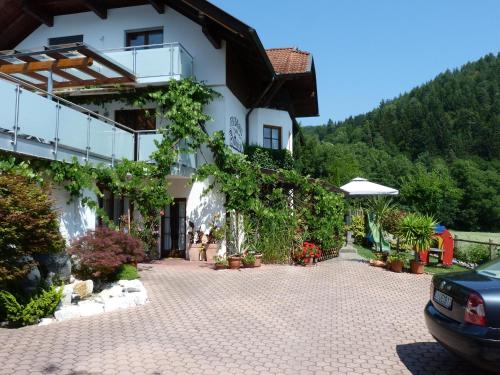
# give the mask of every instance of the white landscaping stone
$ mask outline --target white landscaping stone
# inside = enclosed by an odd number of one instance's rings
[[[71,305],[73,290],[73,285],[69,284],[71,285],[64,285],[63,288],[63,296],[62,294],[61,302],[62,306],[67,306]]]
[[[122,286],[118,285],[114,285],[110,288],[106,289],[102,291],[99,295],[105,300],[112,298],[115,298],[124,296],[124,289]]]
[[[58,321],[63,321],[75,318],[80,317],[80,310],[78,306],[72,305],[70,306],[65,306],[61,308],[54,313],[55,319]]]
[[[121,309],[125,309],[131,307],[129,299],[124,296],[120,297],[118,297],[107,299],[104,303],[104,311],[107,312],[113,311]]]
[[[78,307],[80,314],[80,316],[84,317],[96,315],[100,314],[104,312],[104,304],[93,301],[82,301],[78,303]]]
[[[38,325],[41,326],[43,326],[51,324],[55,322],[55,319],[51,318],[42,318],[39,323]]]

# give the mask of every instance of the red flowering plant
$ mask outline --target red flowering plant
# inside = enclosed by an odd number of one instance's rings
[[[309,263],[312,259],[321,257],[321,252],[320,248],[316,245],[310,242],[305,241],[302,246],[302,249],[296,252],[295,254],[295,258],[296,262],[300,264],[304,264]]]

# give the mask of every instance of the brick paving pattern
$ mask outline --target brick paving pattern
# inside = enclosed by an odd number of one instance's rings
[[[179,261],[169,261],[145,267],[141,274],[152,301],[146,306],[39,327],[28,327],[16,330],[0,329],[0,374],[156,374],[459,374],[478,374],[482,373],[449,354],[437,344],[427,332],[423,318],[423,309],[428,299],[430,276],[392,273],[371,267],[353,256],[346,254],[342,258],[322,263],[316,267],[265,266],[260,269],[214,271],[198,264]]]

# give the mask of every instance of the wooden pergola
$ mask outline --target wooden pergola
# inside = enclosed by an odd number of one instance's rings
[[[0,72],[17,78],[25,82],[50,92],[54,89],[134,83],[137,79],[131,71],[111,59],[82,43],[76,43],[52,47],[44,47],[38,50],[23,51],[9,50],[0,52]]]

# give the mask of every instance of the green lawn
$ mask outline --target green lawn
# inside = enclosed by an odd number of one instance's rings
[[[451,231],[453,235],[457,235],[459,239],[471,240],[473,241],[488,242],[490,238],[494,243],[500,243],[500,233],[480,232],[466,232],[451,230]]]
[[[359,245],[354,245],[357,251],[358,255],[366,259],[375,259],[375,257],[374,253],[370,249],[363,247]]]
[[[437,274],[448,273],[452,272],[465,271],[468,269],[457,265],[454,265],[450,267],[440,267],[437,262],[436,258],[431,257],[429,265],[425,266],[425,272],[432,275]],[[358,255],[368,260],[371,259],[375,259],[375,254],[370,249],[363,247],[359,245],[354,245],[357,251]]]

